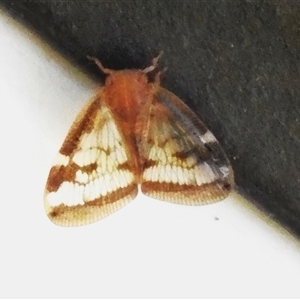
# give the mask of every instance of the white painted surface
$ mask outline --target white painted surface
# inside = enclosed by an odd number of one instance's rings
[[[298,242],[241,198],[235,197],[216,204],[200,207],[181,206],[154,200],[140,195],[137,199],[118,212],[95,224],[78,228],[63,228],[53,225],[44,214],[43,201],[44,185],[53,159],[76,115],[93,92],[94,84],[73,68],[30,33],[3,14],[0,14],[0,119],[1,125],[0,170],[1,174],[0,183],[0,296],[7,298],[77,298],[146,297],[203,298],[219,297],[300,298],[300,248]]]

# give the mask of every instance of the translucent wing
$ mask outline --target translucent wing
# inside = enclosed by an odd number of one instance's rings
[[[132,171],[134,167],[131,163],[130,153],[126,147],[124,140],[114,120],[111,112],[101,100],[101,92],[80,114],[75,121],[62,146],[50,171],[45,190],[44,201],[46,211],[48,216],[55,224],[63,226],[73,226],[82,225],[94,222],[101,219],[122,207],[135,197],[137,193],[137,188],[134,175]]]
[[[155,86],[156,91],[150,109],[149,117],[143,126],[142,138],[139,151],[144,167],[141,188],[143,193],[154,198],[181,204],[198,205],[222,200],[228,196],[234,184],[233,172],[229,162],[224,152],[215,137],[188,107],[176,96],[163,88]]]

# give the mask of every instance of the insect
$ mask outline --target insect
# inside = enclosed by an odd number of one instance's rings
[[[89,57],[107,77],[105,84],[84,109],[78,115],[57,155],[49,174],[45,189],[44,202],[47,215],[55,224],[63,226],[76,226],[88,224],[100,220],[124,206],[136,197],[140,186],[142,193],[153,198],[179,204],[198,205],[215,202],[226,198],[230,193],[234,185],[233,172],[229,161],[215,137],[190,109],[175,95],[159,85],[159,72],[154,81],[150,82],[147,74],[157,69],[161,54],[152,61],[152,65],[143,70],[126,70],[116,71],[104,68],[98,59]]]

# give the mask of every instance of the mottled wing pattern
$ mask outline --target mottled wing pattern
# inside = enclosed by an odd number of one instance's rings
[[[118,129],[110,110],[105,106],[104,101],[101,101],[101,92],[97,97],[82,111],[75,121],[66,138],[58,154],[50,171],[45,190],[44,201],[46,211],[49,217],[55,224],[63,226],[74,226],[88,224],[101,219],[127,204],[130,200],[134,199],[137,193],[137,187],[132,169],[130,154],[126,147],[122,135]]]
[[[233,172],[229,162],[224,152],[214,136],[189,108],[177,97],[169,91],[155,85],[155,92],[148,119],[144,126],[139,150],[144,164],[144,171],[142,175],[142,182],[141,189],[143,193],[154,198],[181,204],[197,205],[209,203],[221,200],[228,196],[234,184]]]

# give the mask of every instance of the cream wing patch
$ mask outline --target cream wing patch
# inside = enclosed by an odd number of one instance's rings
[[[58,225],[70,226],[87,224],[98,220],[113,212],[116,209],[120,208],[134,198],[137,192],[134,175],[131,168],[130,161],[130,155],[127,150],[122,137],[114,121],[111,113],[109,109],[101,104],[101,108],[94,115],[94,120],[84,115],[82,122],[75,122],[76,127],[71,129],[65,142],[60,152],[57,156],[55,160],[48,179],[44,200],[47,213],[51,220]],[[68,155],[64,153],[68,147],[68,140],[73,148]],[[79,131],[80,127],[84,128],[79,133]],[[76,140],[75,135],[79,135]],[[87,131],[86,128],[92,128]],[[77,140],[77,144],[73,143]]]

